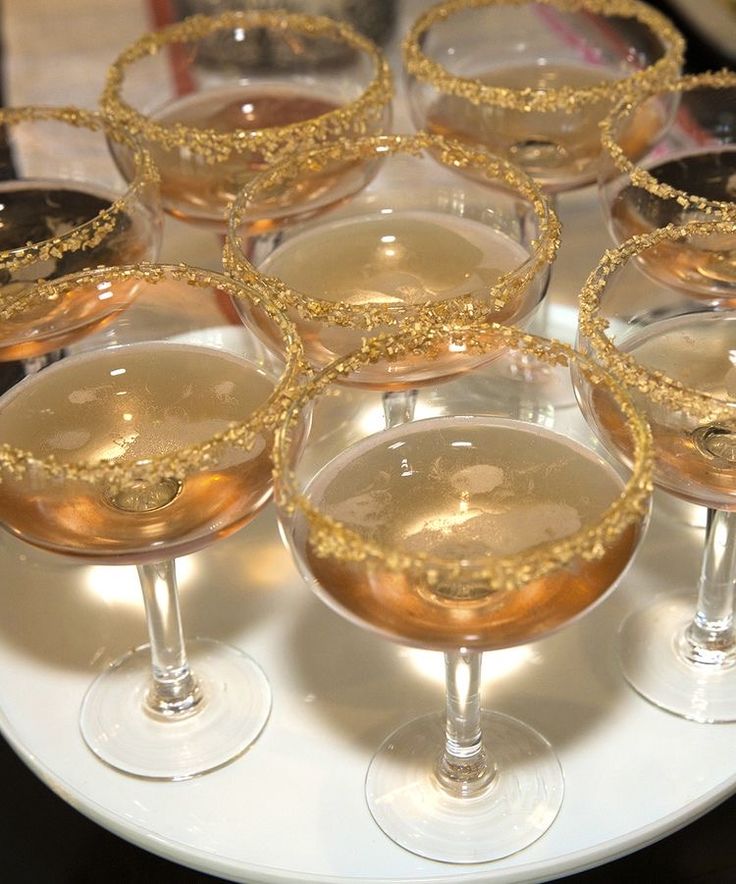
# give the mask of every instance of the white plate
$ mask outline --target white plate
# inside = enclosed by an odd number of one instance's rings
[[[281,546],[271,509],[240,533],[180,562],[186,633],[219,638],[243,647],[260,662],[271,680],[275,710],[261,738],[244,756],[217,772],[183,783],[147,782],[120,774],[98,761],[81,742],[76,718],[83,693],[96,672],[111,659],[144,640],[144,622],[134,569],[89,567],[33,550],[7,536],[0,539],[0,568],[4,585],[0,598],[0,717],[3,732],[29,765],[60,796],[103,826],[151,851],[197,869],[251,884],[266,882],[434,882],[536,882],[571,873],[644,846],[692,820],[736,790],[733,725],[699,725],[675,718],[645,703],[621,681],[614,656],[615,628],[625,613],[665,587],[695,585],[703,531],[686,525],[684,506],[660,496],[651,529],[625,582],[606,602],[574,626],[525,649],[486,655],[485,705],[520,717],[547,735],[559,753],[567,781],[563,809],[549,832],[529,848],[498,863],[456,867],[424,860],[399,849],[376,828],[363,801],[363,779],[370,756],[385,736],[404,720],[442,706],[441,655],[404,650],[343,621],[309,595]]]

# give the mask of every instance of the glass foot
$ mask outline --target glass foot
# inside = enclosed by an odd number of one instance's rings
[[[564,788],[563,775],[555,753],[544,737],[520,721],[499,713],[483,712],[482,717],[483,740],[497,769],[491,784],[478,794],[468,798],[454,797],[440,787],[434,775],[434,767],[444,742],[444,713],[432,714],[416,719],[401,727],[388,738],[373,758],[366,778],[366,795],[370,811],[383,832],[405,849],[429,859],[455,863],[478,863],[497,859],[513,854],[537,840],[552,824],[560,808]]]
[[[695,612],[696,597],[691,595],[664,598],[625,619],[620,629],[619,652],[621,667],[625,678],[636,691],[653,704],[682,717],[704,723],[736,721],[736,666],[732,660],[721,663],[693,663],[687,660],[682,651],[683,635]]]
[[[141,777],[170,780],[185,779],[221,766],[238,756],[259,736],[270,714],[271,691],[264,673],[252,659],[236,648],[206,639],[187,641],[187,653],[192,670],[201,689],[203,699],[196,709],[181,717],[164,717],[148,712],[144,701],[151,681],[150,645],[144,645],[118,659],[96,678],[88,690],[82,703],[80,725],[85,742],[96,755],[114,768]]]

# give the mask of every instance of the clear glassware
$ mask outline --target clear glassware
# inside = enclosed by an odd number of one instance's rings
[[[684,40],[667,18],[647,4],[631,0],[535,0],[449,0],[428,10],[414,23],[402,46],[412,116],[419,127],[481,145],[520,165],[551,193],[582,187],[596,180],[601,149],[598,125],[613,104],[630,91],[677,76],[682,65]],[[644,152],[661,135],[669,119],[666,115],[638,118],[631,150]]]
[[[256,289],[271,291],[300,331],[308,361],[317,369],[358,347],[362,338],[424,321],[493,320],[510,323],[524,321],[542,302],[559,241],[559,225],[542,192],[526,174],[508,162],[460,142],[422,133],[411,136],[381,136],[345,142],[288,159],[254,181],[240,193],[232,208],[224,257],[225,271]],[[349,382],[384,390],[388,422],[397,421],[410,413],[417,386],[464,371],[488,355],[470,358],[449,340],[437,345],[441,349],[429,360],[413,355],[368,366]],[[313,176],[320,177],[335,164],[372,166],[372,181],[334,205],[304,218],[289,195]],[[294,206],[270,232],[249,221],[253,206],[265,202]],[[270,340],[269,325],[256,306],[246,319]],[[458,169],[473,168],[478,182],[457,174]]]
[[[680,225],[717,216],[736,217],[736,72],[722,71],[683,77],[621,102],[612,110],[602,125],[602,140],[608,162],[602,164],[599,182],[601,199],[614,240],[618,243],[634,235],[645,234],[668,224]],[[736,294],[736,236],[725,234],[722,238],[709,237],[707,245],[691,239],[686,243],[665,241],[638,256],[642,269],[654,279],[704,298],[733,298]],[[673,105],[677,109],[664,139],[644,155],[632,153],[630,134],[637,118],[663,116]]]
[[[133,292],[129,286],[114,287],[103,296],[81,297],[73,290],[56,300],[31,303],[25,300],[25,292],[38,281],[57,278],[99,265],[117,265],[157,258],[161,235],[161,213],[158,189],[158,175],[146,151],[138,147],[130,134],[116,129],[97,114],[76,108],[21,107],[0,109],[0,327],[0,391],[62,356],[64,347],[108,321],[127,303]],[[108,141],[124,145],[131,155],[131,173],[126,181],[109,155]]]
[[[392,84],[389,66],[377,46],[346,24],[323,17],[264,10],[194,17],[142,37],[122,52],[110,68],[101,102],[104,115],[136,134],[151,153],[161,173],[163,207],[178,218],[223,229],[228,202],[258,172],[268,168],[278,157],[346,138],[383,131],[389,126]],[[342,175],[336,169],[333,179],[319,181],[319,192],[342,187]],[[114,151],[124,171],[130,167],[125,151]],[[228,65],[213,62],[211,41],[215,40],[219,59],[229,59]],[[303,202],[318,196],[303,189],[296,197]],[[254,207],[255,217],[270,208]]]
[[[447,671],[446,716],[431,714],[410,722],[389,736],[370,763],[366,783],[367,804],[379,827],[403,848],[434,860],[480,863],[516,852],[539,838],[555,819],[562,799],[563,778],[555,753],[545,738],[522,722],[501,713],[480,711],[481,652],[531,642],[569,623],[602,598],[628,565],[643,529],[650,493],[649,430],[620,386],[605,371],[568,346],[528,335],[514,328],[481,323],[472,327],[450,329],[456,345],[471,353],[518,352],[559,372],[569,371],[568,363],[577,364],[595,389],[605,389],[619,405],[635,454],[628,465],[599,444],[578,410],[552,411],[535,386],[512,382],[498,360],[487,362],[454,381],[422,386],[413,420],[388,428],[383,423],[380,392],[342,382],[377,363],[416,353],[431,363],[449,329],[418,326],[397,336],[368,339],[357,353],[339,359],[300,388],[277,431],[274,451],[276,503],[283,531],[304,578],[321,599],[351,621],[397,642],[444,652]]]
[[[22,381],[0,399],[0,522],[10,532],[30,544],[92,563],[137,565],[143,592],[149,642],[110,664],[90,686],[81,708],[81,732],[89,748],[112,767],[143,777],[180,780],[220,766],[244,751],[262,730],[270,711],[270,686],[258,665],[238,648],[202,638],[184,644],[174,565],[175,558],[202,548],[248,523],[271,497],[271,433],[284,396],[300,369],[300,348],[290,323],[266,303],[263,307],[283,334],[282,359],[244,327],[232,302],[253,295],[231,279],[184,265],[142,264],[117,268],[98,268],[30,289],[38,302],[89,288],[102,292],[121,284],[135,284],[139,292],[131,305],[99,333],[84,338],[77,353]]]
[[[695,601],[695,589],[678,595],[679,586],[663,594],[650,606],[629,616],[621,628],[620,655],[624,676],[637,691],[653,703],[683,717],[702,722],[736,721],[736,634],[733,621],[734,587],[736,572],[736,388],[733,383],[736,317],[731,299],[708,299],[656,282],[641,272],[642,263],[649,267],[647,252],[677,247],[688,249],[692,243],[709,250],[736,236],[736,219],[669,226],[631,239],[605,255],[582,291],[580,313],[579,346],[625,384],[637,406],[647,415],[654,435],[655,483],[671,494],[712,510]],[[608,412],[608,400],[582,379],[577,380],[582,407],[607,445],[627,453],[621,422]]]

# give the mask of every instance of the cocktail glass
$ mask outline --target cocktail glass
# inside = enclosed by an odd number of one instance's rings
[[[137,565],[143,592],[149,643],[112,662],[98,677],[83,698],[80,729],[88,747],[112,767],[143,777],[178,780],[218,767],[244,751],[261,732],[270,712],[270,689],[261,668],[238,648],[205,638],[184,644],[174,565],[175,558],[202,548],[248,523],[268,500],[271,492],[271,447],[274,422],[301,366],[301,348],[287,319],[266,302],[262,306],[284,338],[278,356],[242,325],[232,302],[254,296],[231,279],[191,267],[144,264],[115,268],[100,268],[45,284],[33,290],[38,301],[90,289],[101,292],[122,283],[135,283],[139,290],[134,303],[99,333],[84,339],[84,349],[18,384],[0,399],[0,521],[7,530],[31,544],[91,563]]]
[[[380,392],[347,384],[378,363],[417,354],[430,364],[448,335],[448,328],[416,329],[401,335],[367,340],[359,351],[336,361],[300,389],[277,432],[274,459],[276,471],[275,499],[286,538],[303,576],[318,596],[350,621],[400,643],[443,651],[447,668],[447,715],[431,714],[410,722],[388,737],[371,762],[366,781],[367,806],[386,835],[415,854],[450,862],[482,862],[512,854],[538,839],[553,822],[562,801],[563,777],[553,748],[536,730],[505,714],[481,711],[479,697],[481,652],[531,642],[572,621],[598,601],[620,577],[634,553],[649,506],[649,431],[618,383],[586,357],[567,347],[508,327],[481,324],[473,328],[452,328],[453,341],[472,355],[512,350],[564,372],[574,363],[596,389],[605,389],[617,404],[634,453],[629,466],[598,443],[579,412],[549,410],[536,396],[536,388],[510,381],[499,360],[488,362],[455,380],[422,386],[412,420],[387,428],[380,417]],[[347,421],[344,415],[359,394],[363,406],[360,419]]]

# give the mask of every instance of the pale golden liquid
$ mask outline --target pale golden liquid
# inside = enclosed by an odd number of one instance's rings
[[[135,283],[117,282],[109,289],[101,291],[94,287],[72,290],[56,300],[34,301],[0,322],[0,362],[30,358],[68,344],[96,328],[129,302],[138,287]],[[51,182],[14,181],[0,185],[0,251],[14,250],[64,234],[90,221],[103,209],[109,208],[114,196],[101,190],[67,188]],[[144,213],[118,216],[112,231],[93,248],[70,250],[59,257],[32,263],[14,270],[0,271],[0,296],[7,306],[38,280],[54,279],[95,266],[134,263],[152,256],[152,232]]]
[[[530,257],[526,249],[506,235],[478,221],[439,212],[399,211],[390,214],[362,215],[320,225],[287,240],[260,263],[261,272],[279,278],[295,290],[318,299],[354,305],[369,304],[411,305],[448,299],[467,293],[478,294],[491,288],[503,274],[521,267]],[[292,316],[304,342],[307,355],[313,365],[322,366],[358,347],[366,332],[345,327],[305,320],[294,311]],[[524,316],[539,301],[532,285],[495,312],[489,307],[489,319],[509,323]],[[361,372],[364,382],[375,376],[377,384],[399,384],[416,368],[414,360],[410,359],[377,367],[368,367]],[[470,366],[470,360],[463,354],[449,352],[432,362],[431,377],[442,376]]]
[[[121,347],[68,358],[15,387],[0,402],[0,440],[63,463],[123,458],[129,462],[166,454],[205,440],[235,421],[244,421],[270,394],[274,383],[252,364],[212,348],[168,343],[147,343]],[[271,484],[270,435],[258,438],[250,452],[232,446],[219,448],[217,462],[184,478],[179,489],[177,481],[164,475],[159,483],[137,483],[118,491],[105,485],[54,479],[32,470],[20,481],[3,475],[0,485],[0,519],[9,530],[31,543],[60,552],[112,562],[136,562],[157,560],[191,551],[235,530],[249,520],[268,499]]]
[[[655,458],[655,481],[669,491],[693,502],[725,509],[736,509],[736,408],[733,421],[724,423],[722,432],[677,411],[675,407],[658,404],[633,389],[631,395],[637,406],[647,417],[653,432]],[[694,314],[657,322],[619,343],[619,347],[649,369],[658,370],[688,387],[727,402],[736,402],[736,314]],[[630,441],[618,409],[604,390],[596,389],[590,399],[594,418],[607,436],[623,452],[629,452]]]
[[[252,86],[238,86],[189,95],[168,104],[152,116],[159,122],[165,124],[179,123],[197,129],[211,129],[228,134],[239,129],[249,131],[299,123],[334,110],[340,105],[327,99],[313,96],[296,86],[274,86],[260,89]],[[214,222],[222,223],[228,206],[240,190],[254,175],[268,167],[266,160],[257,151],[233,153],[226,161],[209,164],[186,149],[164,150],[154,145],[149,145],[161,177],[162,199],[167,210],[184,219],[200,220],[208,218]],[[310,188],[299,196],[306,199],[320,183],[316,174]],[[293,148],[298,150],[298,135]]]
[[[482,145],[520,165],[543,185],[553,190],[580,186],[595,179],[601,148],[599,125],[611,106],[607,100],[583,104],[568,113],[563,110],[525,112],[486,104],[474,105],[464,98],[442,94],[427,111],[426,127],[432,132]],[[527,64],[489,70],[474,77],[486,85],[517,90],[529,88],[542,92],[561,88],[582,89],[619,79],[607,69],[569,63]],[[661,127],[662,121],[655,110],[647,109],[631,128],[627,149],[636,157],[646,150]]]
[[[665,283],[687,288],[693,294],[712,295],[736,299],[736,234],[718,234],[706,237],[693,237],[686,241],[665,242],[642,253],[640,259],[652,275]],[[736,203],[736,149],[732,148],[680,157],[652,167],[649,171],[657,181],[688,193],[708,199]],[[620,241],[636,234],[645,234],[671,223],[681,225],[693,220],[702,220],[706,217],[699,210],[684,208],[674,199],[663,199],[631,184],[619,192],[611,205],[611,220],[615,236]]]
[[[468,560],[515,553],[568,536],[598,518],[621,492],[622,482],[615,472],[592,452],[551,431],[520,422],[486,417],[447,417],[401,426],[364,440],[325,465],[306,491],[313,504],[368,539],[412,553],[424,552],[449,560]],[[471,647],[485,649],[505,647],[531,640],[570,620],[598,599],[616,580],[633,554],[639,529],[628,529],[598,561],[575,563],[515,591],[494,591],[459,579],[455,584],[431,586],[417,574],[390,572],[375,562],[348,563],[317,556],[309,545],[303,517],[296,515],[292,527],[295,548],[330,603],[344,613],[400,641],[430,648]]]

